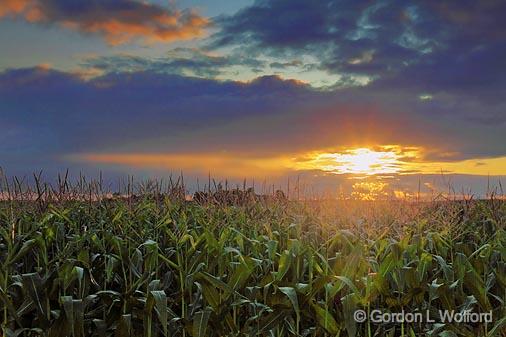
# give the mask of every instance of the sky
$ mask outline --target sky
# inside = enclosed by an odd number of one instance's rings
[[[183,173],[192,186],[211,175],[218,180],[260,182],[286,188],[290,181],[302,181],[310,189],[347,197],[367,198],[431,196],[444,192],[482,196],[494,190],[501,194],[506,175],[506,50],[505,0],[461,1],[440,0],[414,1],[196,0],[148,1],[126,0],[0,0],[0,166],[6,174],[30,177],[41,170],[47,178],[64,171],[94,175],[101,171],[112,180],[130,174],[142,179]]]

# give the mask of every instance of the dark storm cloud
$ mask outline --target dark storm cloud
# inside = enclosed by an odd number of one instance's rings
[[[319,60],[318,69],[353,77],[357,75],[366,76],[373,80],[370,87],[376,90],[400,90],[409,95],[432,94],[440,99],[436,109],[448,108],[456,118],[462,117],[481,123],[506,123],[502,94],[506,86],[506,21],[503,17],[506,10],[506,2],[494,0],[479,1],[367,1],[328,0],[311,2],[302,0],[285,0],[265,1],[261,0],[231,16],[224,16],[216,20],[221,30],[212,37],[212,48],[236,45],[251,49],[252,53],[271,55],[281,59],[295,55],[310,55]],[[474,114],[468,115],[469,109],[475,109]],[[476,104],[483,104],[477,110]]]
[[[44,167],[61,167],[66,165],[65,155],[92,152],[155,152],[169,153],[230,151],[234,153],[273,155],[364,144],[403,144],[416,145],[456,152],[452,159],[467,158],[473,153],[481,157],[504,155],[500,125],[468,129],[464,120],[450,120],[447,124],[442,117],[423,119],[412,111],[413,98],[401,91],[376,91],[371,88],[353,88],[322,92],[295,81],[283,80],[274,76],[264,76],[247,83],[212,80],[146,71],[142,72],[111,73],[87,81],[78,75],[40,67],[5,71],[0,76],[0,165],[32,170]]]
[[[184,140],[188,132],[203,130],[212,125],[219,125],[246,117],[253,117],[280,111],[293,104],[302,103],[308,97],[315,99],[319,94],[299,83],[292,81],[285,81],[273,76],[262,77],[248,83],[217,81],[150,72],[124,73],[113,73],[87,81],[76,75],[40,67],[36,68],[11,70],[0,73],[0,116],[1,138],[0,151],[3,155],[19,153],[25,156],[35,153],[42,156],[50,153],[57,154],[112,148],[131,142],[140,142],[149,138],[169,135],[175,141]],[[185,144],[164,144],[159,146],[184,150]],[[197,138],[204,145],[210,142],[202,135]]]
[[[427,20],[420,18],[415,7],[409,6],[407,2],[394,2],[322,1],[310,2],[301,0],[287,1],[257,1],[253,6],[245,8],[234,15],[217,19],[217,24],[223,29],[213,37],[213,46],[242,45],[263,51],[282,54],[297,51],[320,56],[324,67],[333,71],[342,70],[367,73],[385,71],[401,60],[413,60],[428,49],[435,47],[436,43],[431,33],[437,32],[436,26],[428,32],[421,29],[424,25],[428,26]],[[367,53],[373,53],[372,58],[367,60]]]
[[[81,32],[101,35],[111,44],[119,44],[127,42],[133,39],[141,39],[148,42],[159,41],[169,41],[189,39],[202,36],[209,23],[207,19],[192,11],[181,11],[174,8],[170,9],[146,2],[133,0],[80,0],[74,1],[52,0],[3,0],[0,9],[0,18],[5,17],[21,18],[29,22],[43,24],[54,24]]]

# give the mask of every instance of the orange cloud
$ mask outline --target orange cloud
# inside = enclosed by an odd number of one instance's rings
[[[157,42],[169,42],[177,40],[184,40],[202,36],[209,25],[209,20],[193,11],[182,11],[174,9],[169,9],[159,6],[133,0],[126,0],[120,3],[103,3],[93,4],[85,1],[77,4],[66,4],[62,2],[47,2],[40,0],[3,0],[0,9],[0,17],[20,17],[29,22],[36,23],[52,23],[57,24],[65,28],[75,30],[80,32],[101,35],[111,45],[123,44],[135,40],[141,40],[148,43]]]
[[[3,0],[0,7],[0,17],[5,16],[9,14],[14,15],[22,13],[26,8],[28,5],[29,1],[27,0]]]

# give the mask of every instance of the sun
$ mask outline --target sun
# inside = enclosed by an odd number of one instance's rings
[[[386,148],[379,150],[374,150],[367,148],[356,148],[337,153],[321,153],[316,155],[312,161],[315,166],[324,171],[331,172],[338,174],[369,175],[379,175],[399,173],[402,169],[400,160],[401,154],[394,149]]]

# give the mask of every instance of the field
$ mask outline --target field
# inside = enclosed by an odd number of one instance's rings
[[[37,198],[5,198],[0,204],[0,306],[2,330],[5,336],[379,336],[506,336],[506,203],[494,197],[487,200],[447,200],[443,198],[427,202],[389,201],[366,202],[346,200],[289,200],[281,196],[247,199],[207,198],[191,201],[178,191],[164,194],[148,191],[134,197],[112,196],[107,198],[77,197],[68,192],[48,194],[39,190]],[[369,319],[373,313],[423,313],[423,321],[394,321]],[[491,313],[492,320],[476,323],[464,313]],[[442,321],[440,315],[444,309],[471,321]],[[362,322],[354,315],[362,309],[369,318]]]

